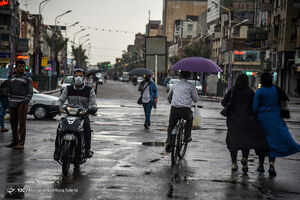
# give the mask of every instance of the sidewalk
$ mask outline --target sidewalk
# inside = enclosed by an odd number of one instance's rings
[[[223,97],[211,96],[200,95],[200,100],[205,101],[220,102],[222,101]],[[290,104],[300,104],[300,97],[298,97],[292,96],[294,97],[289,96],[290,100]],[[158,85],[158,89],[161,90],[165,90],[165,86]]]

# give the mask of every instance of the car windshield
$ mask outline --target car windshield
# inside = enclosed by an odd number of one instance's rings
[[[201,83],[198,81],[192,80],[188,80],[188,82],[192,83],[194,86],[196,82],[196,86],[201,86]]]
[[[73,77],[67,77],[64,81],[64,83],[72,83],[73,79]]]

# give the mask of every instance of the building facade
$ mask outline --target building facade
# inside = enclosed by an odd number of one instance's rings
[[[163,0],[163,20],[162,31],[163,35],[167,37],[167,41],[169,42],[174,41],[174,36],[175,38],[173,31],[174,31],[175,21],[185,20],[198,21],[198,16],[199,16],[204,12],[206,11],[207,7],[207,1],[203,0]]]

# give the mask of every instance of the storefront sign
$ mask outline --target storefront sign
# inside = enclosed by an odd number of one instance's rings
[[[9,0],[0,0],[0,7],[7,6],[5,5],[10,5],[10,4]]]
[[[24,59],[24,60],[28,59],[28,56],[19,55],[18,57],[17,55],[17,59]]]
[[[48,65],[48,57],[42,57],[42,61],[41,66],[43,67],[47,67]]]

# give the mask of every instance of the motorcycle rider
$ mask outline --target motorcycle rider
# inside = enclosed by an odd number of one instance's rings
[[[89,113],[93,115],[97,112],[97,108],[96,97],[94,90],[90,87],[84,84],[85,73],[84,70],[80,68],[78,68],[74,70],[74,78],[73,76],[74,85],[67,86],[63,91],[58,101],[57,100],[57,105],[60,107],[64,104],[66,100],[68,100],[68,104],[77,105],[86,109],[88,109]],[[91,134],[90,121],[87,115],[84,118],[83,130],[84,128],[85,147],[86,157],[88,158],[92,157],[93,153],[90,149],[91,147]],[[58,134],[56,137],[55,145],[54,160],[59,160],[60,154],[59,156],[60,153],[58,149]]]

